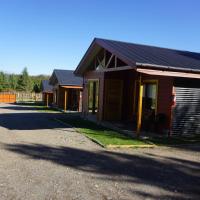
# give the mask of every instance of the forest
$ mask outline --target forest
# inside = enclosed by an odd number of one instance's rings
[[[17,91],[30,92],[34,92],[38,93],[41,92],[41,81],[45,79],[49,79],[49,76],[45,75],[39,75],[33,76],[29,75],[28,70],[25,66],[21,74],[9,74],[1,71],[0,74],[0,92],[6,92]]]

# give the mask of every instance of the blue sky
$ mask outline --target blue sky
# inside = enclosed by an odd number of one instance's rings
[[[106,38],[125,41],[159,46],[200,52],[200,0],[96,0],[6,0],[0,0],[0,70],[12,73],[20,73],[26,65],[30,74],[51,74],[54,68],[69,69],[75,69],[94,37]]]

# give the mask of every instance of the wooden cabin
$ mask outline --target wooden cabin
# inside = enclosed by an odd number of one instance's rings
[[[43,80],[42,83],[42,98],[45,106],[46,105],[48,108],[53,102],[53,87],[49,84],[49,80]]]
[[[59,108],[65,111],[69,110],[72,111],[79,111],[79,113],[82,109],[82,93],[83,85],[82,87],[83,80],[82,78],[75,76],[72,70],[65,70],[55,69],[52,74],[50,78],[50,84],[52,85],[53,89],[53,104],[57,106]]]
[[[110,121],[113,123],[120,123],[128,126],[131,124],[133,129],[139,134],[141,130],[163,133],[178,134],[189,134],[200,133],[200,53],[176,50],[137,44],[101,39],[95,38],[86,52],[75,71],[76,75],[83,77],[83,115],[86,117],[92,117],[100,121]]]

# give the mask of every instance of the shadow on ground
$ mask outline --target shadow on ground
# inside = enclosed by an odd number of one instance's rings
[[[200,199],[200,193],[199,189],[200,181],[200,165],[198,162],[188,161],[183,159],[161,158],[163,159],[154,158],[150,156],[141,156],[115,152],[105,151],[99,151],[95,152],[62,146],[57,147],[35,144],[25,145],[27,144],[3,144],[6,150],[19,154],[24,155],[28,158],[35,159],[41,159],[55,163],[64,166],[73,168],[80,171],[103,175],[101,178],[114,181],[122,181],[122,180],[131,184],[140,184],[149,185],[161,188],[167,191],[176,192],[182,195],[180,199]],[[139,191],[131,191],[145,197],[150,197],[154,199],[158,199],[150,194]],[[162,200],[162,197],[158,198]]]
[[[10,113],[0,114],[0,126],[1,126],[10,130],[29,130],[46,129],[63,128],[67,127],[67,126],[57,122],[53,119],[62,117],[63,114],[61,113],[45,113],[35,112],[25,113],[19,112],[21,113]]]

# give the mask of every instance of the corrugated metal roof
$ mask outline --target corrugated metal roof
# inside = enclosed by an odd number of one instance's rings
[[[75,76],[74,71],[72,70],[65,70],[55,69],[52,75],[53,76],[55,76],[57,80],[59,86],[60,85],[73,85],[82,86],[83,80],[82,78]]]
[[[191,52],[158,47],[138,44],[109,40],[96,38],[92,43],[76,70],[77,75],[78,74],[82,73],[81,67],[87,69],[84,65],[87,58],[90,54],[96,44],[103,48],[104,48],[117,56],[124,61],[128,65],[135,67],[138,65],[151,65],[167,67],[171,67],[178,70],[189,70],[200,71],[200,53]]]
[[[42,80],[42,92],[53,92],[53,88],[52,85],[49,84],[49,80]]]

